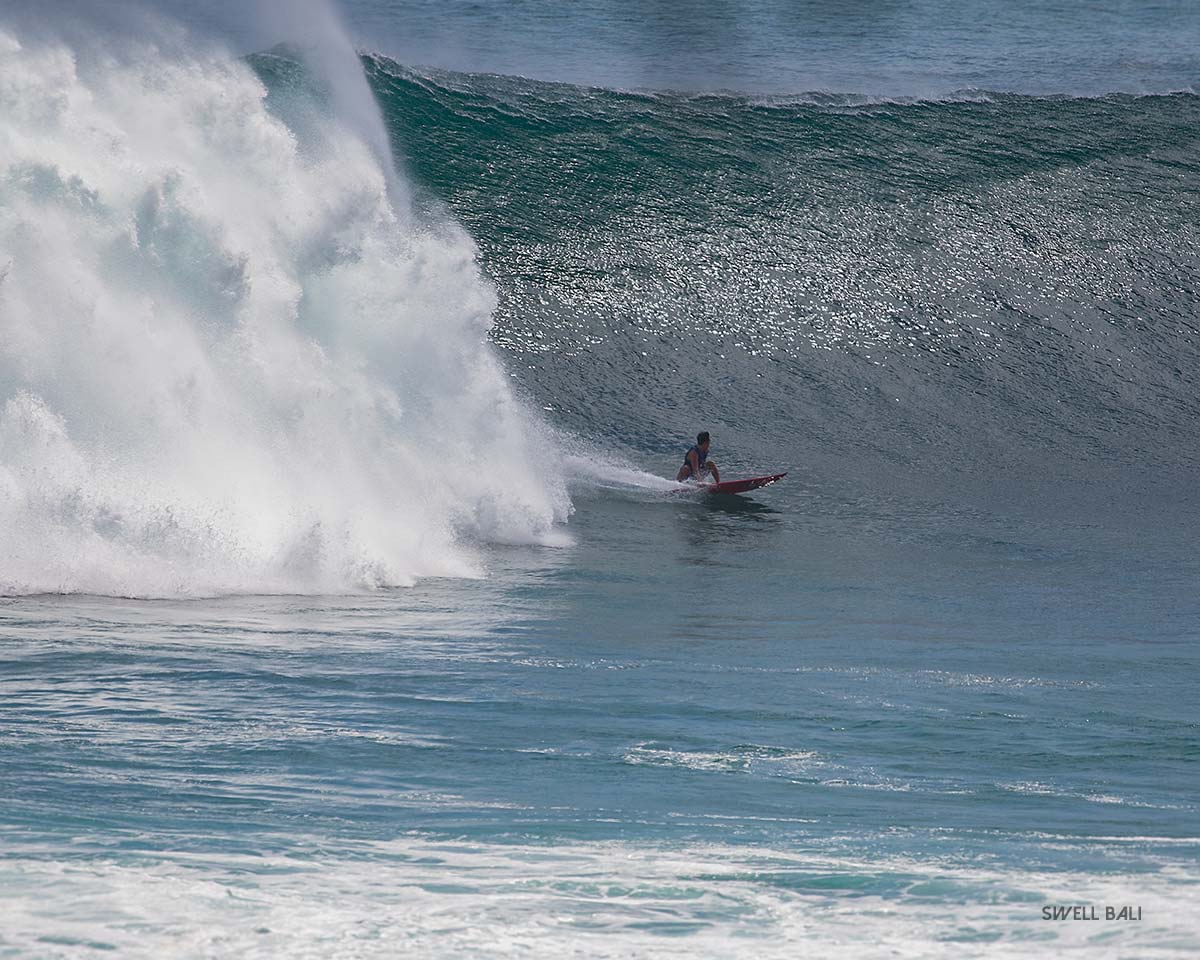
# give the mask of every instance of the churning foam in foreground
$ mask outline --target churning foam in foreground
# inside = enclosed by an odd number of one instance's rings
[[[479,571],[473,541],[550,542],[571,508],[552,441],[519,403],[486,343],[495,292],[479,275],[472,240],[454,225],[424,226],[395,204],[377,153],[331,115],[301,138],[267,109],[265,87],[245,65],[225,54],[126,44],[116,53],[45,42],[29,44],[0,27],[0,592],[71,591],[141,595],[255,591],[334,591],[405,582],[424,575],[471,575]]]
[[[0,898],[9,919],[0,935],[0,945],[15,956],[238,957],[486,957],[841,958],[976,958],[1188,956],[1198,934],[1190,897],[1196,874],[1187,862],[1136,875],[973,866],[957,858],[851,857],[814,850],[788,852],[715,844],[673,848],[616,843],[538,845],[449,842],[408,834],[390,842],[361,844],[356,856],[334,856],[329,837],[312,838],[306,853],[217,856],[191,851],[121,860],[115,856],[61,860],[17,854],[0,863]],[[1142,909],[1143,920],[1045,921],[1042,906],[1082,904]]]

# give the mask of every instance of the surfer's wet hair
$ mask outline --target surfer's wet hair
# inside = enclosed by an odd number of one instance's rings
[[[708,431],[701,431],[697,436],[697,445],[700,446],[709,441],[710,436]]]

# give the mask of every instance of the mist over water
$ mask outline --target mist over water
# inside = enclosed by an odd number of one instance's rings
[[[358,134],[372,150],[388,183],[391,204],[405,214],[408,201],[406,189],[397,175],[392,148],[377,105],[368,84],[356,51],[334,6],[325,0],[261,0],[256,6],[258,33],[276,45],[282,45],[303,61],[309,72],[309,78],[321,84],[328,94],[328,105],[334,117]]]

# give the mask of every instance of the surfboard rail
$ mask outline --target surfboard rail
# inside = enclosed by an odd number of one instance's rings
[[[784,472],[772,475],[710,483],[702,485],[708,493],[721,494],[737,494],[764,487],[779,481],[788,474]]]

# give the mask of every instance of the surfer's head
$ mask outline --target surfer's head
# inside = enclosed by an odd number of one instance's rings
[[[710,436],[708,431],[701,431],[697,436],[697,447],[702,450],[707,451],[710,441]]]

